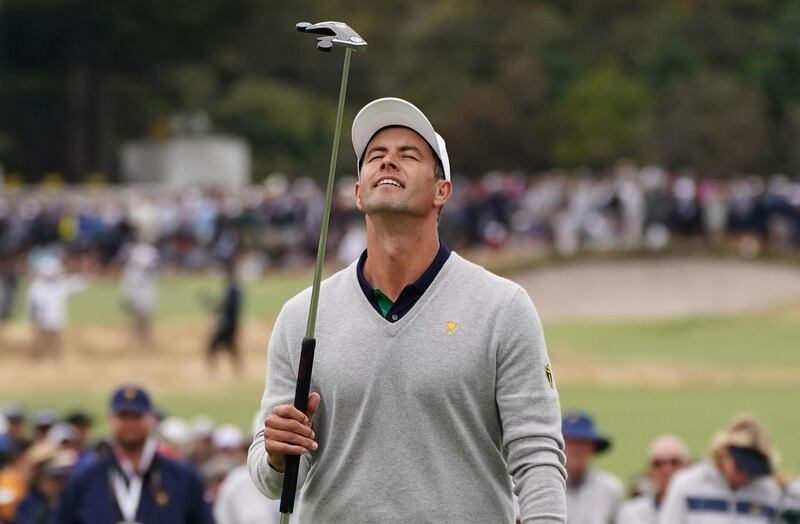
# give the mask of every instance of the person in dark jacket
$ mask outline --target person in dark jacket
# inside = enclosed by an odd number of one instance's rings
[[[73,477],[65,490],[53,520],[55,524],[159,523],[168,522],[172,524],[214,524],[210,508],[204,499],[204,486],[198,474],[189,466],[164,457],[157,453],[158,442],[154,435],[155,418],[149,396],[140,386],[123,386],[112,395],[110,423],[114,450],[108,457],[99,458]]]
[[[33,449],[29,458],[32,464],[32,476],[28,492],[17,508],[14,524],[50,524],[55,507],[67,481],[77,461],[77,453],[70,449],[60,449],[54,442],[42,442]]]
[[[238,336],[242,297],[241,291],[237,280],[236,265],[232,260],[226,267],[226,290],[222,300],[216,307],[217,317],[217,324],[208,346],[208,361],[209,369],[213,371],[216,365],[217,353],[221,350],[227,351],[230,355],[234,367],[237,372],[241,372],[242,364],[238,344]]]

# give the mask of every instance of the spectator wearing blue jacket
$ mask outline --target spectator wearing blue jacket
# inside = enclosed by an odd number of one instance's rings
[[[62,497],[54,519],[55,524],[103,524],[121,522],[148,524],[166,522],[173,524],[213,524],[210,507],[204,499],[204,485],[196,472],[188,466],[157,454],[158,442],[154,435],[155,417],[148,394],[139,386],[123,386],[112,395],[109,424],[113,443],[113,453],[105,458],[98,459],[72,478]]]

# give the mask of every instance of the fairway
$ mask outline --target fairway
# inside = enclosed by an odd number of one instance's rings
[[[582,408],[596,414],[600,429],[613,437],[615,447],[598,462],[627,481],[643,467],[647,443],[659,433],[674,432],[688,440],[694,458],[702,458],[715,431],[738,413],[753,413],[767,424],[783,457],[783,470],[800,472],[800,451],[795,442],[800,429],[800,414],[793,407],[800,398],[800,306],[791,303],[750,314],[693,316],[684,318],[594,320],[547,320],[547,312],[540,309],[564,409]],[[18,318],[0,334],[0,402],[17,399],[30,409],[49,405],[61,411],[85,406],[98,417],[97,434],[102,434],[106,397],[111,388],[123,381],[138,381],[152,389],[157,404],[170,414],[190,418],[204,412],[220,422],[233,422],[247,429],[259,404],[263,386],[267,342],[274,318],[285,300],[310,283],[309,273],[277,273],[246,285],[244,338],[245,372],[235,377],[224,358],[215,375],[206,370],[203,349],[212,321],[200,296],[219,292],[221,277],[212,275],[162,277],[156,331],[157,349],[149,354],[131,344],[120,302],[117,282],[98,280],[88,292],[74,297],[71,303],[72,324],[66,336],[67,353],[60,362],[31,362],[25,355],[30,335],[28,325]]]

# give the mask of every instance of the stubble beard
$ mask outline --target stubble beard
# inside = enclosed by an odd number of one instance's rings
[[[363,201],[363,210],[366,215],[383,216],[389,216],[393,215],[400,216],[420,216],[424,214],[414,207],[413,202],[404,195],[385,195],[373,194],[368,196]]]
[[[141,437],[126,438],[118,437],[116,440],[118,446],[125,452],[130,453],[140,451],[144,448],[146,441],[146,437],[139,438]]]

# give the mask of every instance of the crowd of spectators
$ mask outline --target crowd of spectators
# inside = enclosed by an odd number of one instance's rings
[[[800,245],[800,182],[781,175],[711,179],[669,172],[657,167],[638,168],[624,163],[606,174],[552,172],[535,174],[491,172],[475,180],[454,176],[454,192],[442,215],[441,230],[444,241],[456,250],[475,248],[532,248],[568,256],[586,250],[600,251],[662,249],[674,242],[689,239],[709,242],[740,241],[742,251],[752,255],[762,248],[795,252]],[[261,184],[230,191],[193,189],[176,191],[140,186],[58,190],[20,190],[0,195],[0,255],[6,260],[40,247],[59,246],[65,254],[88,254],[103,268],[112,268],[125,245],[137,239],[157,246],[161,267],[195,271],[231,257],[238,249],[251,253],[259,268],[310,264],[316,251],[324,198],[323,189],[309,179],[274,175]],[[352,178],[340,178],[336,188],[328,243],[329,253],[345,264],[356,258],[364,244],[363,219],[355,204]]]
[[[592,466],[594,458],[612,448],[613,439],[598,430],[590,414],[576,411],[563,414],[562,433],[564,438],[567,472],[567,511],[569,524],[690,524],[747,522],[754,524],[796,524],[800,519],[800,479],[792,481],[780,473],[778,466],[778,451],[772,446],[766,427],[752,416],[738,416],[712,437],[709,455],[695,459],[684,441],[678,436],[670,434],[659,435],[651,443],[646,453],[642,473],[633,479],[627,492],[618,477]]]
[[[262,496],[251,482],[245,461],[252,436],[233,424],[218,424],[204,414],[187,421],[151,408],[149,398],[142,388],[123,386],[114,393],[109,408],[109,434],[92,440],[93,416],[81,410],[61,416],[47,408],[28,415],[17,405],[6,405],[0,416],[0,524],[67,523],[77,503],[84,518],[97,518],[109,509],[95,498],[109,496],[105,488],[94,494],[86,479],[106,464],[123,462],[137,423],[147,430],[138,444],[152,443],[155,454],[179,465],[183,474],[200,480],[197,499],[163,486],[154,495],[156,506],[138,511],[139,520],[157,519],[166,515],[166,504],[157,503],[160,496],[194,511],[187,522],[230,524],[242,524],[279,522],[279,504]],[[709,457],[694,458],[684,440],[674,435],[658,435],[647,450],[624,450],[642,454],[642,469],[626,489],[618,478],[591,465],[594,457],[612,448],[613,439],[599,431],[589,413],[572,411],[564,414],[562,427],[567,463],[567,506],[570,524],[645,524],[649,523],[676,524],[695,522],[734,522],[736,515],[748,517],[747,522],[770,524],[796,524],[800,518],[800,478],[792,483],[778,472],[776,451],[770,443],[766,428],[752,417],[738,417],[713,437]],[[156,424],[146,425],[151,412]],[[261,425],[255,416],[252,432]]]
[[[128,386],[118,389],[110,406],[108,433],[99,437],[94,429],[98,422],[87,412],[79,410],[61,415],[47,408],[27,414],[18,404],[6,404],[0,412],[0,524],[44,524],[74,522],[65,516],[74,510],[65,507],[63,496],[69,482],[98,462],[119,460],[119,453],[132,430],[114,422],[114,418],[126,416],[149,417],[149,412],[128,414],[115,408],[116,398],[128,393]],[[207,516],[213,513],[220,524],[246,524],[252,521],[239,519],[237,515],[255,512],[260,518],[251,522],[278,522],[279,512],[278,505],[258,495],[256,502],[239,506],[235,501],[249,488],[251,497],[255,491],[246,471],[246,458],[252,435],[233,424],[216,422],[206,415],[199,415],[189,420],[167,415],[155,407],[152,412],[157,421],[147,440],[157,442],[157,454],[178,463],[202,481],[201,507],[183,524],[205,524],[212,521]],[[95,522],[104,521],[101,515],[105,505],[96,500],[89,502],[89,514],[81,516]],[[175,504],[189,503],[197,505],[198,501],[180,501],[181,493],[166,493]],[[133,403],[146,392],[133,387]],[[164,515],[157,512],[157,522],[166,522]],[[242,489],[241,478],[245,474],[247,483]]]

